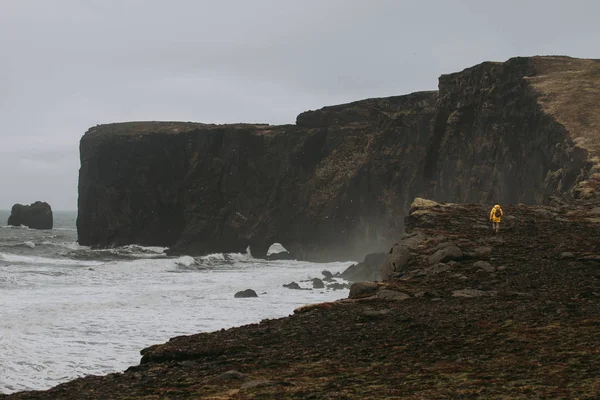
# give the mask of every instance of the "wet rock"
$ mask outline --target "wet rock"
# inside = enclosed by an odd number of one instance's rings
[[[292,260],[294,259],[290,253],[286,251],[283,252],[275,253],[266,256],[266,259],[271,261],[280,260]]]
[[[326,270],[325,270],[321,272],[324,277],[324,280],[329,280],[333,279],[333,275],[330,271]]]
[[[302,289],[299,284],[295,282],[292,282],[288,284],[283,284],[283,287],[285,287],[289,289],[300,290]]]
[[[312,280],[312,284],[314,289],[318,289],[325,288],[325,286],[322,280],[318,278],[313,278]]]
[[[385,253],[371,253],[366,256],[363,262],[352,265],[342,272],[341,277],[347,280],[355,282],[364,281],[377,281],[381,280],[381,273],[382,265],[388,255]]]
[[[328,284],[327,287],[328,289],[335,290],[342,290],[348,288],[348,285],[343,283],[335,282],[336,283]]]
[[[8,219],[7,224],[13,226],[26,226],[32,229],[53,229],[53,217],[52,210],[49,204],[45,202],[36,201],[36,202],[29,205],[14,204],[11,210],[11,214]]]
[[[560,256],[561,259],[571,259],[575,258],[575,257],[574,253],[570,252],[562,252]]]
[[[258,297],[257,293],[254,290],[250,289],[246,289],[246,290],[235,293],[234,297],[237,298],[247,298]]]

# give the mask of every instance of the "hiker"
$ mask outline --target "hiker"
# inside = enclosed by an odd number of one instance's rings
[[[503,211],[500,206],[501,205],[495,204],[490,213],[490,220],[492,223],[493,230],[495,234],[498,233],[501,220],[503,216]]]

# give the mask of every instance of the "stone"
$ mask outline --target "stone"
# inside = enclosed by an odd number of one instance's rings
[[[438,264],[428,268],[426,269],[427,274],[435,275],[440,273],[449,271],[452,267],[448,264],[442,263],[438,263]]]
[[[330,271],[326,270],[325,270],[321,272],[324,277],[324,279],[329,280],[333,279],[333,275]]]
[[[312,280],[312,284],[314,289],[320,289],[325,288],[325,286],[322,280],[318,278],[313,278]]]
[[[493,272],[496,270],[489,262],[485,261],[478,261],[473,264],[473,267],[477,268],[486,272]]]
[[[475,257],[480,259],[484,258],[488,258],[491,254],[492,252],[492,248],[488,246],[482,246],[474,249],[473,252]]]
[[[288,284],[283,284],[282,286],[287,288],[290,289],[298,290],[302,289],[299,284],[295,282],[292,282]]]
[[[254,290],[250,289],[246,289],[246,290],[235,293],[234,297],[237,298],[247,298],[258,297],[257,293]]]
[[[432,265],[449,261],[456,260],[460,260],[463,256],[462,251],[455,245],[450,246],[439,250],[429,257],[429,264]]]
[[[28,206],[19,204],[12,205],[11,214],[8,219],[7,225],[16,226],[26,226],[32,229],[53,229],[53,214],[50,205],[45,202],[37,201]]]
[[[348,298],[352,299],[368,297],[374,295],[378,291],[382,284],[375,282],[358,282],[360,283],[355,283],[351,285],[349,294]]]
[[[342,290],[347,288],[348,287],[347,284],[339,283],[340,282],[335,282],[327,285],[327,288],[333,290]]]
[[[575,258],[575,257],[574,253],[570,252],[563,252],[560,254],[560,258],[563,259],[571,259]]]
[[[381,275],[382,265],[388,254],[381,252],[383,253],[373,253],[369,254],[365,257],[363,262],[356,264],[354,264],[347,268],[340,276],[344,279],[355,282],[364,281],[377,281],[381,280]]]

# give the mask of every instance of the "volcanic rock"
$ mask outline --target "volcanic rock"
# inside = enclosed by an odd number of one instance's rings
[[[341,273],[340,277],[347,280],[356,282],[363,281],[376,281],[381,280],[381,267],[388,254],[385,253],[373,253],[366,256],[363,262],[357,264],[353,264]]]
[[[37,201],[28,206],[19,204],[13,205],[10,216],[7,223],[8,225],[17,226],[23,225],[33,229],[53,229],[53,217],[52,210],[49,203]]]
[[[245,298],[258,297],[257,293],[254,290],[250,289],[246,289],[246,290],[235,293],[234,297],[237,298]]]

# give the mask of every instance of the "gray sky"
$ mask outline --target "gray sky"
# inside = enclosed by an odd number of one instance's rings
[[[79,161],[78,146],[80,137],[91,126],[102,123],[133,120],[177,120],[221,123],[240,122],[294,123],[296,115],[305,110],[372,97],[381,97],[437,88],[437,77],[487,60],[502,61],[514,56],[557,54],[600,59],[600,3],[596,0],[483,1],[321,0],[219,0],[0,0],[0,209],[8,209],[16,202],[28,204],[36,200],[48,201],[55,210],[76,210]]]

